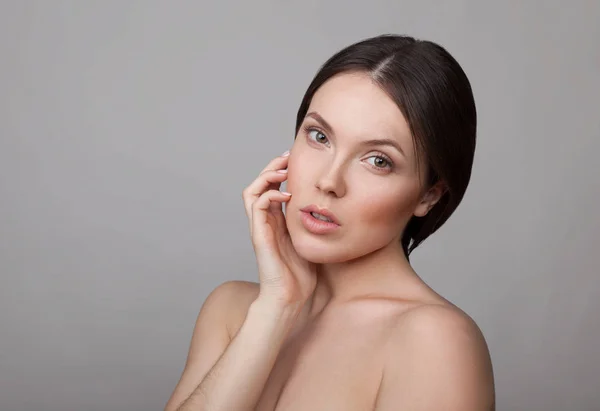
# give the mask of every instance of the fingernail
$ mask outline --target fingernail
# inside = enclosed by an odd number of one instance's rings
[[[282,190],[282,194],[289,196],[291,196],[291,193],[283,191]]]
[[[281,169],[276,171],[279,173],[283,173],[284,174],[288,172],[288,170],[286,169]]]
[[[284,157],[288,156],[290,153],[290,151],[288,150],[286,151],[280,156]]]

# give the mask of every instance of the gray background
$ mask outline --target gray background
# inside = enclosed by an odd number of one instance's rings
[[[433,287],[468,312],[479,324],[488,340],[495,369],[498,410],[600,410],[600,353],[599,300],[600,181],[596,165],[600,150],[600,1],[365,1],[358,4],[304,0],[300,2],[34,1],[2,1],[0,7],[0,410],[162,410],[182,371],[195,319],[207,294],[227,279],[258,279],[240,193],[269,160],[292,145],[295,114],[303,94],[319,65],[337,50],[357,40],[385,32],[404,33],[441,43],[458,59],[472,82],[479,112],[479,135],[472,180],[463,203],[442,229],[418,248],[413,258],[415,268]]]

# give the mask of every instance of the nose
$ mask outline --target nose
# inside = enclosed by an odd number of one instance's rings
[[[316,182],[315,187],[327,194],[332,194],[338,197],[342,197],[345,193],[346,189],[341,166],[331,162],[329,165],[325,167]]]

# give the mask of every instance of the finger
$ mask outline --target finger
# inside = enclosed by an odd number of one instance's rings
[[[265,173],[269,173],[273,171],[280,171],[287,170],[288,162],[288,156],[284,157],[280,157],[275,159],[264,169],[259,173],[259,177]],[[255,193],[259,195],[269,189],[279,189],[280,184],[271,184],[257,193]]]
[[[272,189],[278,189],[281,184],[287,177],[287,169],[280,169],[276,170],[267,170],[263,172],[250,184],[246,188],[244,192],[247,197],[257,197],[266,191]]]
[[[274,170],[267,170],[260,175],[243,191],[243,198],[247,215],[249,218],[251,215],[251,206],[258,197],[268,190],[279,190],[281,183],[287,179],[287,173]]]
[[[269,190],[261,195],[254,203],[252,206],[252,229],[251,227],[253,241],[259,243],[265,240],[271,240],[270,236],[272,235],[268,226],[268,217],[272,203],[279,203],[280,206],[282,202],[287,202],[291,197],[290,193],[286,193],[276,190]]]
[[[277,232],[279,236],[279,240],[288,233],[286,218],[283,212],[283,206],[282,208],[283,203],[277,202],[271,202],[270,209],[275,219],[275,222],[277,226]]]
[[[284,173],[274,175],[270,172],[271,180],[272,181],[264,182],[265,175],[262,175],[273,170],[282,170],[287,167],[288,161],[289,151],[274,159],[263,169],[259,175],[242,193],[243,200],[246,214],[249,221],[249,228],[251,236],[252,234],[252,214],[251,207],[255,200],[263,193],[270,189],[279,190],[281,184],[286,178]]]
[[[276,157],[270,161],[267,165],[261,172],[261,173],[266,171],[269,170],[275,170],[279,169],[284,168],[288,165],[287,164],[289,157],[289,152],[287,152],[283,155]]]
[[[288,155],[284,156],[279,156],[274,159],[259,173],[259,177],[265,173],[271,170],[282,170],[286,168],[288,163]],[[256,189],[253,186],[257,179],[247,187],[244,191],[248,191],[254,193],[252,194],[257,194]],[[262,194],[263,190],[258,195]]]
[[[283,212],[282,202],[272,201],[271,202],[269,206],[269,211],[273,216],[275,218],[276,222],[278,228],[284,228],[286,227],[285,216]]]
[[[250,235],[252,235],[252,206],[255,201],[265,192],[270,190],[279,191],[280,186],[282,181],[288,177],[284,174],[271,171],[266,173],[262,178],[266,178],[267,181],[265,181],[260,189],[257,194],[251,194],[246,191],[243,195],[244,201],[244,205],[246,213],[248,220]],[[274,209],[274,214],[276,214],[278,210]],[[281,180],[280,182],[276,182],[276,180]],[[267,175],[271,173],[271,176]]]

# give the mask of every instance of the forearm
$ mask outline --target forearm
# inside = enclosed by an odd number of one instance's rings
[[[180,406],[179,411],[248,411],[254,409],[281,348],[286,336],[293,325],[300,309],[295,307],[283,308],[276,308],[271,304],[258,299],[253,302],[248,311],[245,321],[221,357],[186,401]]]

